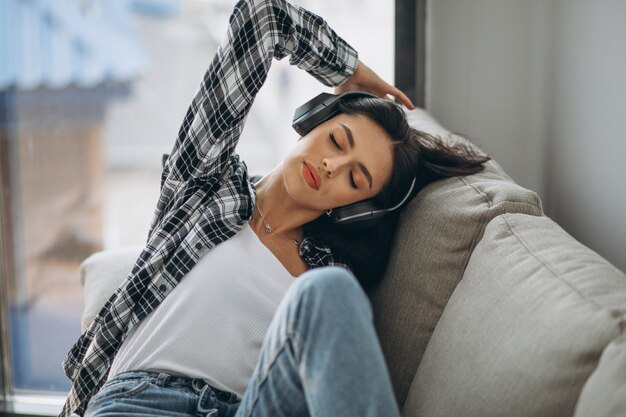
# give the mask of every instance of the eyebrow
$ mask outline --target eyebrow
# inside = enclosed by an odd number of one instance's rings
[[[347,136],[348,141],[351,149],[354,149],[355,145],[352,133],[350,129],[345,125],[341,123],[339,123],[344,130]],[[358,163],[359,166],[368,180],[370,189],[372,188],[372,184],[373,182],[371,174],[369,171],[362,163]]]

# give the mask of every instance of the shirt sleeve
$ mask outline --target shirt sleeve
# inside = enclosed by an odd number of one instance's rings
[[[302,8],[281,0],[242,0],[237,3],[229,20],[227,35],[221,43],[185,116],[172,152],[164,167],[162,183],[162,197],[167,197],[168,179],[174,188],[177,182],[223,173],[237,143],[247,115],[255,97],[265,80],[273,58],[281,59],[288,55],[290,63],[306,71],[327,86],[340,85],[352,75],[356,68],[358,57],[357,52],[332,30],[322,18]]]

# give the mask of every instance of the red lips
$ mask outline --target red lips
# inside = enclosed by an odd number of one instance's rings
[[[308,162],[304,161],[303,174],[305,181],[312,188],[319,190],[321,182],[319,175],[316,168]]]

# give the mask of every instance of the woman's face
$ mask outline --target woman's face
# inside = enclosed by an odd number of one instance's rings
[[[382,128],[365,116],[340,114],[320,125],[298,140],[297,144],[287,156],[283,164],[283,179],[289,195],[301,204],[314,209],[324,210],[349,204],[375,196],[380,192],[392,173],[393,158],[391,140]]]

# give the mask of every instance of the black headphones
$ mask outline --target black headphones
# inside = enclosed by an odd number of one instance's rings
[[[292,126],[299,135],[304,136],[317,126],[339,114],[339,103],[344,100],[354,99],[362,97],[371,98],[380,98],[372,94],[358,91],[359,92],[348,92],[338,95],[322,93],[296,109],[293,119]],[[372,199],[367,199],[345,206],[334,208],[330,217],[334,224],[340,226],[352,229],[361,229],[376,225],[385,215],[403,207],[413,192],[416,182],[416,178],[414,178],[407,193],[401,201],[393,207],[389,208],[382,207]]]

